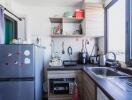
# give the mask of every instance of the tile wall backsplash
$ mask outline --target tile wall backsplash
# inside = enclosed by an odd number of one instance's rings
[[[63,60],[69,60],[70,59],[68,54],[67,49],[69,46],[72,47],[73,52],[72,57],[71,55],[72,60],[77,60],[78,58],[78,53],[81,51],[82,47],[82,40],[85,39],[86,41],[86,38],[89,42],[89,44],[87,44],[87,51],[90,56],[93,48],[93,47],[95,44],[96,43],[94,38],[85,37],[81,38],[80,37],[78,38],[52,38],[52,39],[54,42],[54,46],[52,46],[52,54],[54,52],[55,54],[55,52],[59,53],[59,54]],[[62,42],[64,42],[64,48],[65,54],[62,54]],[[97,48],[94,48],[94,50],[92,54],[93,56],[95,53],[95,49]]]

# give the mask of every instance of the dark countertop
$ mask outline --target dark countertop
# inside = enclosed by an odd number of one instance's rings
[[[79,65],[72,67],[74,66],[62,67],[53,67],[55,68],[51,67],[48,67],[47,69],[48,71],[53,70],[81,70],[85,72],[96,84],[111,100],[132,100],[132,92],[127,92],[123,90],[116,85],[109,80],[111,79],[106,78],[102,78],[98,77],[92,73],[88,70],[86,70],[87,67],[91,67],[96,66],[98,65],[91,65],[87,64],[89,65]]]
[[[96,65],[90,65],[92,64],[82,65],[80,64],[76,66],[68,66],[56,67],[48,67],[47,69],[48,71],[53,70],[83,70],[84,67],[89,67],[98,66]]]
[[[84,69],[84,71],[96,84],[110,99],[115,100],[132,100],[132,92],[126,92],[116,85],[110,81],[112,79],[106,78],[101,78],[96,76],[92,73],[84,68],[83,71]]]

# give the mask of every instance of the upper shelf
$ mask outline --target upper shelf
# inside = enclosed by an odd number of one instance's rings
[[[57,18],[50,17],[51,24],[52,23],[62,23],[62,18],[61,18],[57,17],[59,18],[55,17]]]
[[[85,19],[83,18],[74,18],[76,17],[71,18],[59,17],[50,17],[51,24],[52,23],[63,23],[61,22],[66,23],[79,23]]]
[[[66,38],[73,37],[81,37],[86,36],[84,34],[80,35],[79,34],[77,35],[51,35],[52,38],[57,38],[62,37],[60,38],[65,37],[63,38],[68,37]]]

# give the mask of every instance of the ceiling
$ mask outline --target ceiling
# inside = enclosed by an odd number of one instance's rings
[[[82,4],[83,0],[11,0],[14,1],[20,4],[30,6],[80,6]]]

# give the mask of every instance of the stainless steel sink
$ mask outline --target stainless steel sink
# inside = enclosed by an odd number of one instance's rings
[[[114,69],[106,67],[89,67],[91,68],[87,68],[95,75],[101,77],[109,77],[122,76],[129,76],[129,75],[119,71],[115,71]]]

